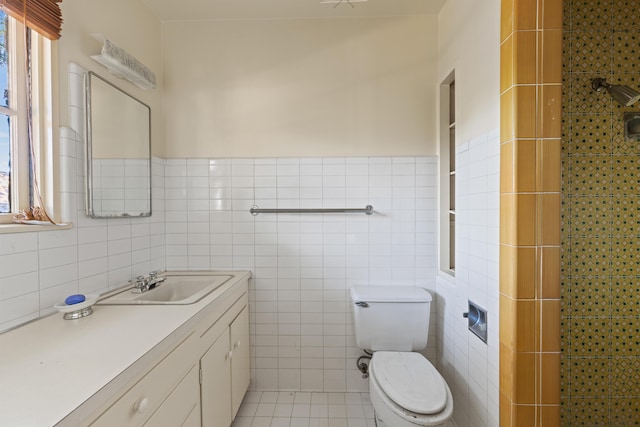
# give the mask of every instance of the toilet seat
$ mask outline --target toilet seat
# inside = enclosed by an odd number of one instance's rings
[[[453,400],[449,387],[439,373],[428,360],[418,353],[406,352],[393,352],[379,351],[374,353],[370,364],[369,373],[370,396],[377,416],[389,426],[399,427],[438,426],[444,425],[451,418],[453,411]],[[411,384],[401,385],[408,377]]]
[[[445,388],[445,383],[442,377],[428,360],[418,353],[410,352],[399,352],[381,351],[375,353],[371,361],[376,375],[376,380],[386,395],[398,405],[409,411],[420,414],[433,414],[441,412],[445,408],[447,401],[447,396]]]

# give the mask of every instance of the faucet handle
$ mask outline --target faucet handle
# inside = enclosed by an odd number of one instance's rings
[[[135,293],[141,293],[145,291],[147,289],[145,289],[148,285],[148,279],[143,276],[136,276],[134,281],[133,279],[129,282],[133,282],[133,287],[132,292]]]
[[[163,271],[157,270],[155,270],[149,273],[149,277],[152,279],[156,277],[156,276],[162,272]]]
[[[149,280],[149,279],[141,275],[139,276],[137,276],[135,280],[135,285],[139,287],[143,287],[146,286]]]

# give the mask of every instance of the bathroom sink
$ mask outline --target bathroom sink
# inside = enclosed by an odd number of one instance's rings
[[[228,275],[167,275],[165,280],[152,289],[143,293],[133,293],[130,288],[116,294],[108,297],[98,302],[101,305],[181,305],[192,304],[197,302],[228,281],[234,276]]]

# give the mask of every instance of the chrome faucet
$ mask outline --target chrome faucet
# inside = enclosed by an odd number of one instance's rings
[[[166,277],[162,276],[158,277],[158,274],[162,272],[158,270],[149,273],[149,284],[148,282],[149,289],[153,289],[156,285],[166,280]]]
[[[156,287],[160,283],[167,279],[165,277],[158,277],[158,274],[162,272],[159,271],[150,272],[148,276],[137,276],[133,282],[134,284],[132,291],[132,293],[143,293],[152,289]]]

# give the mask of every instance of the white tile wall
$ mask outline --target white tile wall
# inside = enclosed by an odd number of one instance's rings
[[[76,223],[72,230],[1,235],[0,272],[0,328],[4,329],[51,312],[50,306],[72,293],[104,292],[152,269],[251,269],[254,275],[251,286],[253,357],[253,388],[267,390],[366,391],[367,385],[355,368],[355,360],[361,353],[354,345],[348,289],[355,284],[409,284],[435,289],[436,247],[436,159],[424,157],[377,158],[228,159],[152,159],[153,215],[149,218],[91,219],[84,214],[84,161],[81,140],[71,129],[62,129],[62,170],[76,178],[63,177],[64,220]],[[372,217],[360,214],[263,214],[253,217],[248,210],[254,203],[262,207],[362,207],[371,203],[377,212]],[[435,358],[435,338],[431,338],[427,355]]]
[[[252,270],[251,297],[251,329],[253,336],[253,388],[265,390],[366,391],[367,385],[355,367],[355,360],[361,353],[354,345],[348,290],[352,285],[406,284],[435,289],[436,257],[437,162],[435,157],[391,157],[387,158],[312,158],[168,159],[166,165],[166,264],[169,269],[231,268]],[[254,205],[264,208],[329,208],[352,207],[363,208],[369,203],[377,212],[371,216],[360,214],[269,214],[251,215],[248,210]],[[435,342],[433,338],[428,354],[435,355]]]
[[[92,219],[85,215],[84,134],[83,69],[74,64],[70,64],[70,121],[72,128],[60,128],[60,165],[61,217],[64,222],[74,222],[74,228],[67,230],[46,231],[11,234],[0,234],[0,331],[53,312],[53,305],[73,293],[103,292],[123,284],[134,276],[165,267],[164,159],[152,158],[152,204],[153,216],[149,218],[113,219]]]
[[[154,157],[152,164],[153,175],[154,214],[151,218],[111,219],[91,219],[85,215],[84,182],[84,150],[82,139],[71,129],[62,127],[60,140],[61,202],[61,214],[63,222],[74,222],[74,229],[64,230],[7,234],[0,234],[0,331],[53,312],[53,305],[73,293],[99,293],[120,286],[133,277],[165,266],[164,229],[164,161]]]
[[[456,273],[454,281],[443,274],[437,277],[437,331],[438,365],[451,388],[455,400],[454,419],[458,427],[498,426],[499,392],[499,263],[499,134],[497,130],[468,141],[456,148]],[[467,319],[462,317],[462,313],[468,311],[468,299],[488,310],[488,343],[485,344],[468,330]]]

